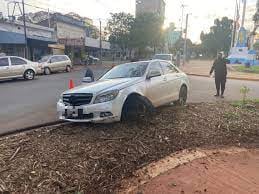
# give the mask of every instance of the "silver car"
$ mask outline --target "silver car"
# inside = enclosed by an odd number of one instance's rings
[[[0,79],[6,79],[19,78],[23,78],[27,80],[33,80],[36,74],[41,73],[41,65],[40,67],[39,63],[33,62],[23,58],[15,56],[3,56],[5,57],[0,57]]]
[[[65,55],[53,55],[51,56],[44,56],[39,62],[42,66],[42,70],[45,75],[49,75],[54,72],[64,71],[69,72],[71,71],[72,65],[71,61],[69,57]]]

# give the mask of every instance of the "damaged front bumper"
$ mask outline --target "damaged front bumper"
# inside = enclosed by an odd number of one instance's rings
[[[93,104],[77,106],[73,107],[74,106],[67,106],[60,100],[57,104],[57,109],[58,115],[60,120],[63,120],[73,122],[83,122],[104,123],[108,123],[120,121],[121,113],[121,111],[116,104],[117,103],[112,101],[98,104]]]

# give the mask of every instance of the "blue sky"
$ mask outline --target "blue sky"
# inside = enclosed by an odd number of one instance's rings
[[[189,37],[195,42],[199,42],[199,36],[201,31],[208,31],[210,26],[212,25],[215,18],[226,16],[233,18],[234,15],[235,3],[236,0],[193,0],[165,0],[167,5],[166,8],[166,24],[172,22],[176,23],[176,27],[180,27],[181,9],[180,7],[182,3],[186,5],[185,13],[191,13],[189,25]],[[25,0],[25,2],[47,8],[48,7],[53,10],[65,13],[72,11],[78,13],[83,16],[89,17],[94,19],[96,24],[99,18],[103,19],[104,23],[109,16],[109,13],[114,12],[118,12],[122,11],[127,12],[134,14],[135,10],[135,0],[68,0]],[[252,16],[256,10],[256,0],[248,0],[246,23],[247,28],[252,28]],[[4,11],[4,0],[0,0],[0,11]]]

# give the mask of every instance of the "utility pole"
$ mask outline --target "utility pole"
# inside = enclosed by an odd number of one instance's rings
[[[181,24],[181,33],[183,33],[183,26],[184,14],[184,10],[186,6],[187,5],[182,4],[181,6],[182,10]]]
[[[244,27],[245,18],[246,12],[246,0],[243,0],[243,11],[242,20],[241,27]]]
[[[189,14],[187,14],[186,17],[186,22],[185,31],[184,46],[183,61],[183,67],[185,65],[187,57],[187,38],[188,28],[188,24]]]
[[[100,62],[102,65],[102,25],[101,18],[99,22],[100,22]]]
[[[234,21],[233,24],[232,36],[231,43],[231,47],[234,47],[235,45],[236,32],[237,28],[237,18],[239,13],[238,13],[239,11],[238,4],[237,0],[236,0],[235,11],[233,21]]]
[[[50,11],[48,7],[48,27],[50,28],[51,27],[50,20]]]
[[[24,0],[22,0],[22,6],[23,14],[22,12],[23,18],[24,31],[25,45],[25,58],[29,59],[28,58],[28,50],[27,35],[26,20],[25,15],[25,11]]]

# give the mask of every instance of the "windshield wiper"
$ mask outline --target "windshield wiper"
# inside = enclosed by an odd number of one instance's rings
[[[124,78],[128,78],[126,77],[122,76],[124,77],[120,76],[122,77],[118,77],[108,78],[109,79],[115,79]]]

